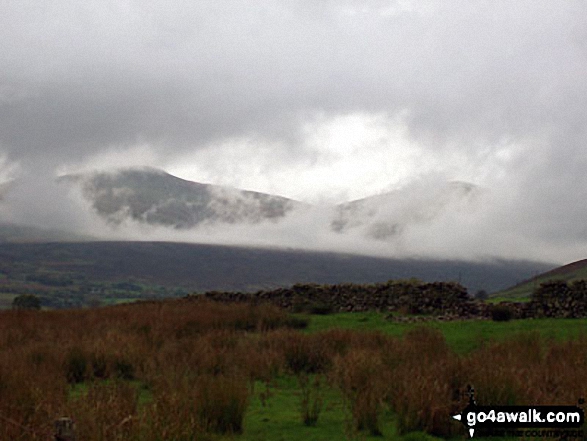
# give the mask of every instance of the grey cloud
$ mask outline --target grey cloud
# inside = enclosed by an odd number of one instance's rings
[[[586,239],[583,221],[587,212],[581,204],[586,189],[587,89],[583,74],[587,71],[587,7],[582,1],[430,1],[328,1],[242,2],[129,0],[76,2],[65,0],[46,3],[26,0],[0,3],[0,66],[0,150],[22,166],[21,179],[46,180],[57,166],[84,161],[107,149],[146,144],[170,161],[194,150],[207,148],[226,139],[244,137],[272,143],[276,162],[288,163],[317,154],[304,141],[303,124],[321,114],[330,117],[358,112],[403,115],[409,138],[429,151],[459,152],[480,170],[508,145],[526,148],[523,158],[509,161],[504,176],[487,181],[503,194],[492,215],[497,218],[515,212],[502,226],[514,232],[565,244]],[[26,184],[42,194],[44,184]],[[442,167],[450,172],[453,165],[447,162]],[[48,199],[38,195],[35,204]]]
[[[576,37],[579,31],[576,3],[515,2],[498,6],[481,2],[462,2],[390,16],[381,15],[385,2],[366,3],[364,12],[355,2],[331,3],[286,2],[280,8],[261,1],[253,5],[181,2],[164,8],[160,2],[122,2],[88,3],[81,7],[65,1],[32,16],[27,30],[39,25],[38,39],[23,38],[18,29],[8,27],[6,41],[11,41],[5,62],[22,68],[7,70],[14,75],[41,84],[41,92],[18,106],[4,109],[3,120],[12,116],[13,135],[4,140],[9,149],[26,130],[17,123],[26,119],[38,125],[38,131],[58,141],[67,127],[63,150],[68,153],[85,143],[97,148],[105,144],[134,142],[140,138],[173,148],[193,148],[204,141],[253,131],[294,141],[300,113],[321,109],[334,114],[360,110],[397,112],[408,109],[411,132],[436,148],[444,143],[473,137],[495,140],[502,136],[524,136],[552,120],[552,112],[565,116],[584,101],[566,89],[569,81],[577,83],[585,66]],[[32,132],[26,145],[41,144],[40,135]],[[359,10],[355,15],[343,15],[345,5]],[[26,23],[26,13],[20,12],[21,21]]]

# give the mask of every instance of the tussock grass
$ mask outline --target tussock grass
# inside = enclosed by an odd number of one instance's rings
[[[187,440],[247,436],[247,413],[252,403],[262,398],[263,406],[271,407],[277,393],[268,386],[278,379],[294,378],[292,388],[298,391],[293,408],[299,430],[320,430],[323,424],[332,426],[336,414],[344,426],[344,415],[332,401],[333,396],[345,407],[350,434],[389,435],[390,420],[396,429],[391,436],[423,437],[421,432],[440,437],[462,436],[462,426],[448,417],[467,403],[463,392],[468,384],[473,384],[480,404],[574,404],[579,397],[587,396],[587,337],[560,340],[535,332],[519,333],[509,338],[480,340],[467,351],[457,351],[438,328],[406,326],[402,336],[371,330],[358,331],[336,328],[310,333],[293,330],[291,319],[284,311],[268,306],[225,305],[193,300],[184,300],[124,305],[86,310],[56,311],[6,311],[0,313],[0,439],[49,440],[54,419],[67,415],[75,420],[80,440]],[[486,322],[482,326],[519,326],[514,323]],[[378,319],[369,315],[363,326]],[[458,324],[445,324],[447,330]],[[477,340],[474,332],[468,340]]]

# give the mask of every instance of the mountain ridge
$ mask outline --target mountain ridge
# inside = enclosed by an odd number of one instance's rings
[[[72,182],[81,186],[83,196],[92,203],[93,209],[110,223],[119,224],[127,217],[137,221],[149,224],[158,224],[178,229],[189,229],[207,221],[218,221],[230,224],[239,221],[253,223],[282,217],[296,205],[301,203],[279,196],[186,180],[172,175],[162,170],[150,168],[121,169],[111,172],[94,172],[87,174],[64,175],[58,178],[58,182]]]
[[[423,259],[393,259],[327,252],[257,248],[166,242],[127,242],[102,241],[98,242],[10,243],[0,245],[0,272],[12,280],[26,280],[26,274],[39,273],[76,279],[114,282],[131,280],[201,292],[209,290],[248,291],[292,285],[296,283],[371,283],[399,279],[419,278],[423,281],[457,281],[466,286],[472,294],[481,289],[491,292],[502,289],[526,278],[534,272],[552,268],[551,264],[537,262],[497,260],[483,263],[475,262]],[[22,275],[19,268],[28,268]]]
[[[297,216],[319,228],[339,234],[354,231],[364,237],[381,241],[401,235],[410,226],[429,223],[450,209],[460,209],[474,201],[479,192],[475,185],[457,181],[421,188],[401,189],[336,204],[314,205],[277,195],[185,180],[159,169],[151,168],[113,170],[61,176],[58,181],[74,183],[81,189],[84,198],[91,203],[93,210],[110,224],[119,224],[128,219],[141,223],[187,230],[206,225],[256,225],[266,222],[277,224]]]

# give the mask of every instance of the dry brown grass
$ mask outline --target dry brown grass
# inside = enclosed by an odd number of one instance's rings
[[[288,328],[290,321],[284,312],[269,306],[224,305],[191,300],[138,304],[88,310],[40,312],[8,311],[0,313],[0,440],[47,440],[56,417],[69,416],[76,421],[81,440],[173,440],[204,439],[209,434],[240,433],[255,380],[268,382],[280,374],[294,374],[302,378],[319,375],[329,381],[319,387],[338,387],[347,404],[354,428],[379,434],[384,410],[395,412],[400,434],[420,429],[439,436],[462,434],[462,427],[448,417],[453,411],[461,410],[466,400],[462,393],[467,384],[474,385],[478,402],[485,404],[570,404],[587,395],[587,338],[555,343],[532,333],[501,342],[489,344],[463,357],[450,350],[440,332],[425,328],[416,329],[400,339],[373,332],[366,333],[338,330],[306,335]],[[318,419],[319,408],[311,416],[315,390],[308,388],[306,417]],[[72,394],[72,384],[83,382],[79,393]],[[145,389],[147,398],[139,401],[139,387]]]

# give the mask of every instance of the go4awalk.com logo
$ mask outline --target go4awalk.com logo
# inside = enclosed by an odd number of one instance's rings
[[[583,438],[583,431],[579,429],[584,425],[584,412],[579,406],[480,406],[475,402],[473,389],[469,387],[469,404],[460,414],[452,415],[454,419],[460,421],[468,431],[470,438],[474,437],[475,433],[480,433],[484,436],[523,436],[530,437]],[[583,400],[578,401],[582,404]]]

